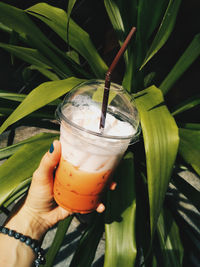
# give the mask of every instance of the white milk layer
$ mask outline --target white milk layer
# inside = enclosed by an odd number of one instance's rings
[[[106,138],[88,133],[87,131],[82,131],[72,126],[65,122],[61,121],[60,135],[60,139],[62,146],[62,156],[73,165],[84,171],[91,172],[100,172],[114,168],[127,148],[130,140],[123,140]],[[63,113],[67,119],[87,130],[99,133],[99,124],[101,111],[98,107],[92,106],[78,107],[70,106],[65,109]],[[104,134],[111,136],[131,136],[136,132],[132,125],[127,122],[120,121],[110,114],[107,113]]]

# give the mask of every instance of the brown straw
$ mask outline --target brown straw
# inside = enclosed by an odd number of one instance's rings
[[[104,92],[102,105],[100,123],[99,128],[102,133],[104,128],[105,127],[105,123],[107,110],[109,94],[111,78],[111,75],[119,60],[125,51],[128,45],[128,44],[136,30],[135,26],[134,28],[133,26],[132,28],[124,42],[114,59],[108,70],[106,74],[105,81]]]

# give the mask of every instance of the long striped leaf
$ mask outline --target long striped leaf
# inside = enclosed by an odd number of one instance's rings
[[[59,80],[58,76],[54,73],[49,70],[51,68],[56,70],[56,68],[54,64],[46,58],[40,53],[35,49],[34,49],[12,45],[1,43],[0,42],[0,47],[14,55],[20,59],[30,64],[34,64],[28,68],[31,69],[36,69],[40,72],[45,76],[51,80]],[[35,68],[33,67],[34,65],[35,67]]]
[[[164,16],[159,29],[148,52],[147,53],[146,57],[140,69],[142,69],[146,64],[160,49],[165,43],[169,37],[174,27],[176,20],[177,15],[181,2],[181,0],[170,0]]]
[[[21,102],[28,96],[25,94],[15,93],[5,90],[0,90],[0,98],[1,98],[14,101]],[[53,101],[48,104],[50,106],[57,106],[60,102],[61,104],[61,100],[59,99],[57,99]]]
[[[157,221],[162,207],[166,192],[171,176],[173,165],[177,154],[179,139],[177,126],[173,118],[164,103],[162,92],[154,86],[152,86],[136,94],[136,104],[139,111],[144,141],[146,157],[148,187],[150,207],[150,215],[151,233],[153,234],[156,228]]]
[[[12,45],[8,44],[0,43],[0,47],[11,53],[27,62],[31,64],[37,65],[39,67],[46,68],[50,68],[51,63],[35,49],[34,49]]]
[[[0,11],[1,15],[0,17],[0,21],[7,26],[21,35],[25,35],[26,41],[31,46],[36,49],[50,61],[54,65],[54,69],[58,75],[62,78],[66,78],[73,75],[75,73],[83,76],[84,77],[90,77],[81,67],[72,60],[63,52],[52,43],[40,30],[32,21],[26,13],[26,11],[17,8],[0,2]]]
[[[59,72],[62,78],[66,78],[68,76],[66,75],[71,75],[72,73],[66,64],[57,56],[52,49],[58,50],[46,37],[39,29],[30,19],[25,12],[25,11],[6,4],[4,3],[0,3],[0,13],[1,11],[0,21],[7,26],[20,34],[25,34],[27,41],[28,39],[33,47],[38,49],[45,55],[50,57],[52,62],[55,64],[55,70]]]
[[[7,207],[12,203],[18,199],[24,194],[26,193],[30,185],[32,177],[28,178],[22,182],[14,189],[6,200],[3,204],[4,207]]]
[[[118,177],[118,184],[116,190],[113,192],[109,192],[109,195],[106,206],[105,230],[106,234],[106,246],[104,267],[108,267],[112,266],[119,267],[123,266],[130,267],[134,266],[135,263],[137,250],[136,245],[136,235],[135,231],[136,215],[136,203],[134,173],[133,159],[133,155],[130,153],[125,156],[120,165],[115,172],[115,176]]]
[[[48,251],[46,255],[46,262],[44,266],[45,267],[49,267],[53,266],[53,263],[56,256],[60,248],[65,237],[65,235],[68,229],[73,218],[73,216],[69,216],[64,220],[59,222],[58,225],[57,229],[56,234],[52,242],[51,246],[48,250]]]
[[[148,0],[138,1],[137,20],[137,31],[136,42],[134,50],[135,50],[134,55],[134,59],[133,57],[135,67],[134,68],[135,74],[132,81],[133,85],[136,89],[137,92],[139,88],[140,90],[143,88],[144,77],[143,72],[144,72],[141,67],[146,55],[149,48],[151,34],[154,32],[155,28],[159,28],[158,27],[161,22],[164,12],[166,12],[166,8],[169,1],[163,0],[155,0],[152,4],[152,2]]]
[[[160,243],[160,247],[161,251],[160,255],[163,259],[163,264],[159,266],[168,267],[168,266],[175,267],[180,267],[182,266],[184,250],[183,251],[183,246],[181,240],[179,229],[175,221],[172,216],[168,210],[164,209],[161,213],[158,220],[158,226],[157,230],[158,236]]]
[[[200,94],[199,96],[195,96],[188,99],[182,103],[178,105],[178,106],[173,109],[174,111],[172,113],[173,117],[174,116],[190,109],[198,105],[200,105]]]
[[[23,145],[28,143],[37,142],[39,140],[41,141],[46,139],[50,137],[50,134],[48,133],[41,133],[39,134],[22,141],[7,147],[3,148],[0,149],[0,160],[7,158],[11,156],[19,150]],[[56,137],[56,134],[52,134],[52,137]]]
[[[50,80],[53,81],[60,80],[59,76],[52,71],[45,68],[43,68],[33,65],[29,66],[27,69],[31,70],[35,70],[39,71],[39,72]]]
[[[18,185],[25,180],[30,177],[32,177],[33,172],[38,166],[42,156],[49,149],[50,145],[55,138],[55,135],[50,134],[45,140],[43,139],[37,141],[37,142],[26,144],[22,147],[11,157],[3,163],[0,167],[0,204],[1,206],[4,202]]]
[[[7,99],[7,100],[11,100],[20,102],[24,100],[26,96],[25,94],[11,93],[10,91],[4,90],[0,90],[0,98]]]
[[[164,79],[159,87],[165,95],[169,90],[170,90],[172,86],[181,76],[200,55],[200,34],[197,34],[192,41],[183,54],[172,69],[165,79]]]
[[[70,264],[70,267],[90,267],[93,261],[96,251],[98,245],[103,233],[104,229],[104,216],[101,214],[96,214],[94,219],[93,219],[92,223],[84,233],[80,241],[79,246],[78,246]]]
[[[105,63],[98,53],[96,49],[90,39],[89,35],[70,18],[69,25],[69,45],[74,49],[80,53],[88,62],[91,68],[95,74],[97,78],[104,78],[106,73],[107,67]],[[27,12],[32,15],[35,16],[41,20],[54,30],[66,43],[67,40],[67,25],[68,17],[65,11],[61,9],[51,6],[45,3],[39,3],[27,9]]]
[[[200,130],[200,123],[181,123],[180,125],[182,126],[179,128],[183,128],[193,130]]]
[[[138,10],[137,27],[142,37],[142,41],[146,42],[151,36],[154,31],[158,26],[159,25],[166,8],[169,1],[167,0],[154,0],[153,5],[152,2],[148,0],[138,1]]]
[[[104,0],[104,2],[108,15],[113,26],[115,30],[118,35],[119,41],[122,42],[124,37],[125,28],[124,21],[122,17],[122,12],[120,12],[120,1],[106,0]]]
[[[76,2],[76,0],[70,0],[68,1],[67,12],[69,17],[70,17],[72,10]]]
[[[48,82],[42,84],[33,90],[31,92],[25,99],[17,108],[8,118],[3,124],[0,129],[0,133],[2,133],[7,127],[26,116],[38,109],[53,101],[54,100],[63,95],[70,90],[75,86],[82,82],[83,80],[75,78],[72,77],[65,80],[56,81]]]
[[[200,130],[195,130],[185,129],[181,128],[180,130],[179,128],[180,139],[179,152],[180,154],[187,163],[191,165],[198,174],[199,176],[200,174]]]
[[[104,0],[105,7],[111,22],[118,38],[120,45],[122,45],[122,44],[131,28],[131,27],[136,26],[137,10],[137,5],[136,1],[134,1],[124,0],[123,2],[120,0]],[[125,62],[127,65],[129,62],[129,46],[128,48],[124,54]]]
[[[185,178],[185,179],[178,175],[174,176],[173,177],[173,182],[180,192],[185,195],[192,204],[200,211],[200,194],[199,190],[195,188],[195,186],[191,184],[189,179]]]

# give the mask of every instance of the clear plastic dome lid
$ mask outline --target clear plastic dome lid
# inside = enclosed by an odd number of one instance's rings
[[[100,121],[104,89],[104,80],[90,80],[75,87],[69,92],[66,95],[62,103],[58,107],[56,113],[57,117],[59,120],[79,129],[89,133],[107,138],[118,139],[130,139],[132,143],[136,142],[140,133],[140,125],[138,112],[133,98],[123,87],[115,83],[111,83],[106,116],[105,127],[103,132],[100,131],[99,126]]]

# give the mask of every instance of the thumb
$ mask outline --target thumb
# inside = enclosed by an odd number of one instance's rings
[[[47,152],[45,154],[42,159],[38,168],[34,173],[33,175],[33,179],[37,177],[37,180],[43,180],[44,182],[48,180],[53,177],[53,172],[55,168],[59,162],[61,154],[61,145],[59,141],[57,140],[55,140],[51,145],[50,150]]]

